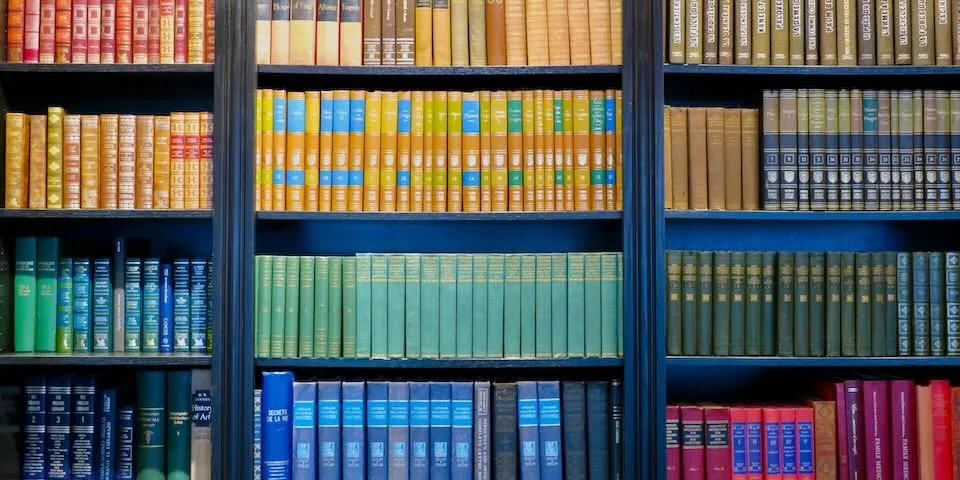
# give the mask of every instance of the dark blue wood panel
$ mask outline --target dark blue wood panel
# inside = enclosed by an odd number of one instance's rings
[[[664,215],[668,221],[745,221],[798,222],[835,222],[840,221],[863,222],[901,222],[960,221],[960,211],[810,211],[712,211],[690,210],[665,210]]]
[[[133,221],[125,219],[61,219],[46,221],[40,221],[33,219],[8,219],[0,218],[0,236],[4,237],[7,244],[12,246],[14,237],[30,235],[59,236],[61,254],[67,256],[111,256],[113,238],[123,237],[136,244],[148,244],[149,252],[135,252],[132,254],[156,256],[167,258],[178,256],[203,257],[210,256],[212,251],[212,233],[210,221],[179,221],[145,220]]]

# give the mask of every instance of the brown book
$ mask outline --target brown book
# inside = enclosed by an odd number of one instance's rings
[[[415,0],[396,0],[396,64],[409,66],[415,64]]]
[[[805,0],[805,10],[804,15],[805,21],[804,56],[806,65],[817,65],[819,62],[819,44],[818,19],[817,9],[819,0]]]
[[[709,208],[708,195],[707,125],[706,116],[706,108],[698,107],[687,108],[688,132],[689,179],[688,188],[690,200],[690,208],[696,210],[705,210]]]
[[[741,179],[742,179],[741,164],[742,147],[741,143],[741,109],[735,108],[729,108],[723,110],[723,143],[725,208],[729,210],[739,210],[743,209]]]
[[[689,180],[687,119],[688,113],[686,108],[672,107],[670,111],[671,135],[671,149],[673,208],[679,210],[690,209],[688,192]]]
[[[857,65],[857,45],[858,31],[857,12],[858,0],[837,0],[839,17],[837,46],[838,54],[838,64],[846,66]]]
[[[381,0],[362,0],[363,20],[362,24],[363,32],[363,65],[380,65],[382,61],[381,38]]]
[[[790,40],[789,23],[789,13],[788,9],[790,0],[771,0],[773,9],[772,13],[771,52],[771,65],[789,65]]]
[[[953,60],[953,64],[957,65],[960,64],[960,2],[952,1],[951,4],[951,29]],[[957,442],[957,448],[960,448],[960,442]],[[960,469],[960,463],[956,468]]]
[[[381,65],[396,65],[397,55],[397,25],[395,0],[381,0],[382,11],[381,16]]]
[[[819,0],[819,33],[820,65],[837,65],[837,17],[836,0]]]
[[[911,21],[910,0],[893,0],[894,14],[894,48],[895,64],[900,65],[907,65],[911,63]]]
[[[933,45],[934,38],[930,29],[934,27],[929,22],[931,10],[929,8],[935,0],[912,0],[912,23],[911,28],[912,44],[912,61],[913,65],[930,65],[934,64]]]
[[[933,421],[932,415],[931,386],[916,385],[917,436],[918,470],[920,480],[935,480],[934,471],[934,458],[933,435],[932,425]]]
[[[663,168],[664,174],[664,207],[667,209],[673,209],[673,187],[672,164],[672,152],[671,113],[672,107],[665,106],[663,114],[664,138]]]
[[[703,31],[702,16],[704,4],[704,0],[687,0],[686,45],[686,63],[691,64],[698,64],[703,63]]]
[[[876,22],[874,16],[874,0],[856,0],[857,6],[857,25],[859,29],[858,42],[857,48],[858,52],[858,65],[876,65]]]
[[[704,24],[703,35],[703,63],[710,64],[717,64],[719,56],[718,31],[718,0],[702,0],[704,8],[702,19]]]
[[[733,64],[734,48],[734,6],[735,0],[719,0],[720,4],[719,9],[719,55],[718,63],[726,65]]]
[[[876,18],[877,26],[876,45],[877,65],[894,65],[894,32],[893,7],[895,0],[876,0]]]
[[[753,18],[751,6],[753,2],[750,0],[735,0],[735,63],[738,65],[747,65],[751,64],[752,54],[752,24]]]
[[[741,109],[741,168],[742,210],[758,210],[760,194],[760,171],[759,162],[760,158],[759,137],[759,111],[755,109]]]
[[[686,44],[685,40],[686,10],[686,0],[670,0],[669,23],[669,63],[682,64],[686,62],[685,50]]]
[[[935,61],[937,65],[951,65],[953,60],[952,41],[952,35],[951,9],[950,0],[934,0],[935,10],[935,39],[934,43],[935,51]]]
[[[707,164],[707,177],[708,209],[713,210],[726,210],[725,175],[724,142],[724,109],[719,107],[707,108],[706,114]]]
[[[803,65],[805,61],[805,48],[804,37],[805,23],[804,6],[805,0],[788,0],[789,28],[789,65]]]
[[[506,65],[506,45],[505,6],[504,2],[486,2],[485,8],[486,46],[486,51],[487,61],[489,65]]]
[[[814,456],[816,464],[815,469],[817,480],[837,480],[837,450],[836,427],[836,401],[811,401],[814,412],[814,427],[815,449]]]
[[[771,0],[753,0],[753,7],[752,64],[757,65],[767,65],[771,64],[770,17]]]

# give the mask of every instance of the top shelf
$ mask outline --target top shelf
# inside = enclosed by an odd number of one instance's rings
[[[857,77],[861,76],[882,77],[903,77],[907,76],[932,75],[943,77],[960,76],[960,66],[911,66],[905,65],[895,66],[777,66],[741,65],[684,64],[664,64],[662,72],[666,75],[712,75],[745,76],[755,75],[760,76],[794,76]]]
[[[404,77],[408,76],[425,77],[501,76],[529,76],[558,75],[569,76],[598,75],[619,76],[622,71],[621,65],[586,65],[564,66],[501,66],[463,67],[441,66],[437,67],[415,66],[315,66],[293,65],[258,65],[258,72],[262,75],[318,75]]]
[[[23,63],[0,63],[0,73],[79,73],[102,74],[170,74],[174,73],[193,74],[213,74],[213,64],[45,64]]]

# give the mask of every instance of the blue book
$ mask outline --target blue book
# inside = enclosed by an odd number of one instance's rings
[[[781,473],[785,475],[787,474],[794,475],[797,473],[797,455],[796,432],[796,424],[793,418],[789,422],[780,422],[780,433],[782,453],[782,457]]]
[[[190,352],[190,263],[188,259],[179,258],[174,260],[173,271],[173,352]]]
[[[25,414],[23,430],[23,452],[22,479],[27,480],[41,480],[45,478],[46,430],[47,384],[45,377],[39,376],[28,379],[24,387],[25,397]]]
[[[317,476],[316,452],[317,404],[316,382],[293,382],[293,447],[294,455],[292,468],[294,480],[314,480]]]
[[[158,258],[144,258],[142,266],[143,270],[142,305],[143,310],[142,323],[142,352],[158,352],[160,345],[159,339],[160,333],[160,266]]]
[[[213,320],[214,316],[213,293],[214,274],[212,257],[207,257],[206,293],[206,354],[212,354],[213,334]]]
[[[159,329],[159,352],[169,353],[173,351],[173,339],[174,297],[172,287],[172,266],[169,264],[163,264],[160,268],[160,306]]]
[[[100,480],[115,480],[116,458],[115,454],[117,415],[117,390],[113,388],[106,388],[99,393],[97,403],[97,430],[96,439],[97,443],[95,453],[96,462],[95,479]]]
[[[452,382],[451,387],[452,422],[451,439],[453,453],[451,477],[455,480],[472,480],[473,472],[473,382]]]
[[[262,479],[267,480],[291,480],[292,435],[291,412],[293,406],[292,394],[293,386],[293,372],[263,372],[262,389],[262,416],[263,422],[261,435],[262,439]]]
[[[365,124],[365,102],[364,98],[350,99],[350,105],[349,130],[351,133],[364,132]],[[363,170],[348,170],[348,186],[355,187],[359,187],[363,185]],[[348,163],[352,165],[353,161]]]
[[[340,382],[330,381],[317,382],[317,412],[318,442],[320,459],[319,464],[319,478],[335,480],[340,479],[341,469],[340,455],[341,447],[341,387]]]
[[[491,382],[485,381],[478,381],[473,383],[474,391],[474,443],[474,471],[476,480],[489,480],[491,476],[491,469],[492,411]]]
[[[615,135],[616,129],[615,97],[611,95],[605,97],[604,105],[605,111],[605,134],[611,139]],[[617,184],[615,159],[608,159],[604,166],[611,167],[605,170],[605,185],[615,186]]]
[[[208,273],[206,259],[200,258],[191,259],[190,268],[190,305],[189,309],[190,327],[190,341],[189,348],[190,352],[207,353],[207,294],[206,290]]]
[[[76,258],[73,263],[73,273],[74,277],[73,286],[73,353],[91,352],[91,279],[90,260],[86,258]]]
[[[388,479],[386,448],[388,441],[388,384],[384,382],[367,382],[367,441],[368,449],[367,468],[367,480],[384,480]]]
[[[261,440],[262,426],[261,410],[262,398],[262,389],[255,389],[254,394],[254,432],[253,436],[254,444],[253,446],[254,480],[260,480],[262,477],[262,444]]]
[[[47,383],[46,406],[46,456],[45,479],[70,480],[70,450],[71,380],[70,376],[64,375],[50,378]]]
[[[520,450],[520,480],[532,480],[540,478],[539,445],[539,426],[537,382],[533,381],[519,381],[517,385],[518,423]]]
[[[71,258],[60,258],[58,264],[56,319],[56,351],[59,353],[73,353],[73,331],[72,327],[73,321],[73,263]]]
[[[733,475],[741,474],[746,475],[748,471],[747,466],[747,423],[744,417],[743,421],[731,421],[730,428],[732,457],[731,468]]]
[[[563,468],[561,452],[561,419],[560,386],[558,381],[538,381],[537,386],[538,396],[539,442],[540,446],[539,451],[542,480],[560,480],[563,476]]]
[[[572,381],[563,381],[562,386],[562,408],[564,468],[568,479],[587,478],[587,455],[586,432],[587,427],[586,410],[586,392],[584,382]],[[667,439],[676,439],[675,445],[679,446],[679,438],[675,428],[672,434],[668,427]]]
[[[747,453],[747,471],[748,475],[763,475],[763,457],[762,452],[763,448],[762,425],[758,415],[758,421],[746,423]]]
[[[304,96],[295,97],[291,95],[287,102],[287,132],[291,134],[299,134],[302,139],[306,127],[305,110],[305,100]],[[285,182],[287,185],[303,187],[305,183],[305,174],[302,161],[297,163],[291,162],[287,162],[285,166],[286,168]]]
[[[431,451],[430,476],[431,480],[451,479],[450,451],[452,415],[451,394],[451,384],[446,382],[430,382],[430,433]]]
[[[286,136],[286,95],[281,96],[275,96],[273,111],[274,133],[282,136],[281,138]],[[279,163],[275,163],[273,173],[272,184],[277,186],[284,185],[285,180],[284,169],[284,165]]]
[[[589,478],[607,478],[610,474],[609,434],[610,420],[610,407],[608,391],[608,382],[587,382],[587,457],[589,474]]]
[[[427,480],[430,473],[429,467],[430,463],[429,453],[430,441],[430,384],[426,382],[409,382],[410,411],[410,480]]]
[[[336,134],[341,134],[348,135],[351,130],[350,99],[334,99],[332,102],[332,131]],[[348,171],[345,164],[341,169],[335,169],[331,171],[331,184],[334,186],[341,186],[346,187],[349,183],[348,176]],[[321,105],[321,132],[325,132],[323,120],[323,113],[324,109]],[[363,117],[361,113],[360,120],[362,122]],[[324,173],[321,170],[321,179]]]
[[[134,476],[134,424],[135,420],[133,408],[128,406],[118,408],[118,434],[116,472],[115,476],[116,480],[133,480]]]
[[[765,431],[764,440],[767,446],[766,475],[781,475],[781,467],[782,449],[780,439],[780,427],[779,422],[769,422],[765,427]]]
[[[365,387],[364,382],[342,382],[342,441],[343,445],[342,460],[342,472],[344,480],[366,480],[365,439]]]
[[[409,99],[400,99],[398,102],[397,130],[398,134],[405,134],[409,135],[411,133],[412,115],[412,109],[411,100]],[[410,162],[398,162],[397,181],[397,187],[410,187],[411,183],[411,179]]]
[[[321,135],[326,134],[332,134],[334,127],[334,101],[331,95],[322,94],[320,102],[320,129]],[[331,168],[333,162],[320,162],[319,179],[319,186],[324,187],[328,187],[332,185],[332,172]],[[346,128],[342,131],[346,132]]]
[[[93,261],[92,316],[93,344],[93,352],[100,353],[107,353],[113,351],[113,330],[112,319],[113,315],[110,258],[98,258]]]
[[[389,479],[406,480],[409,476],[409,428],[410,420],[409,387],[407,382],[390,382],[388,388],[388,414],[389,418],[388,435],[389,439],[388,456]]]
[[[814,427],[812,421],[797,421],[797,471],[802,476],[806,475],[808,478],[812,478],[815,471],[814,442]]]
[[[125,263],[124,290],[124,352],[140,352],[142,348],[142,327],[141,323],[143,312],[141,281],[142,271],[142,263],[140,258],[126,258]]]
[[[76,480],[94,480],[94,475],[96,406],[97,402],[95,379],[90,376],[79,376],[74,378],[71,387],[72,391],[71,400],[72,404],[71,439],[70,451],[71,455],[71,479]]]

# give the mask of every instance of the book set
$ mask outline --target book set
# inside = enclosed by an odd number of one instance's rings
[[[214,59],[215,0],[6,0],[6,63],[75,64],[189,64],[212,63]]]
[[[370,211],[432,212],[622,210],[622,93],[618,90],[430,91],[335,91],[290,92],[266,89],[257,91],[257,117],[256,196],[258,210],[291,211]]]
[[[213,167],[213,115],[208,112],[175,112],[168,115],[145,115],[115,114],[86,115],[68,114],[60,107],[49,107],[47,115],[6,113],[5,148],[5,209],[212,209]]]
[[[618,0],[507,0],[496,2],[476,0],[257,0],[256,59],[260,65],[405,65],[414,66],[561,65],[608,65],[622,63],[622,3]]]
[[[621,385],[620,381],[520,381],[516,382],[376,381],[295,381],[292,372],[263,372],[262,390],[256,390],[254,418],[255,429],[254,479],[284,478],[298,480],[321,478],[367,479],[430,479],[516,478],[528,480],[572,478],[583,479],[602,479],[622,477],[622,420]]]

